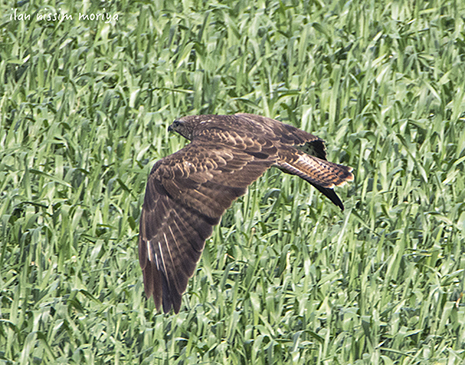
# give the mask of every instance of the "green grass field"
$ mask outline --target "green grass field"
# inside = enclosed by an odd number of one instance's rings
[[[185,1],[47,2],[47,6],[32,1],[0,3],[0,276],[0,364],[462,364],[465,360],[465,177],[465,4],[458,0],[404,1],[396,0],[308,1],[286,0],[252,1]],[[313,133],[326,140],[329,160],[354,167],[355,181],[337,190],[347,209],[342,213],[306,182],[272,168],[228,211],[208,242],[178,315],[156,313],[153,302],[145,299],[137,249],[138,224],[147,176],[155,161],[181,148],[186,142],[166,128],[178,116],[206,113],[227,114],[247,112],[273,117]],[[112,18],[93,19],[99,13]]]

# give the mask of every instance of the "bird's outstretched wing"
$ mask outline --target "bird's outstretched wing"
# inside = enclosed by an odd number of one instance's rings
[[[221,216],[237,197],[245,194],[248,186],[265,172],[277,160],[277,148],[268,141],[255,138],[253,133],[243,135],[240,140],[231,137],[227,131],[216,130],[209,135],[207,140],[197,139],[179,151],[157,162],[154,166],[149,177],[140,222],[139,249],[139,257],[144,279],[144,287],[147,297],[153,296],[157,310],[162,305],[165,313],[169,312],[172,307],[177,314],[180,309],[182,294],[187,287],[188,279],[192,276],[205,244],[205,240],[211,235],[213,226],[219,223]],[[220,143],[216,137],[221,137]]]

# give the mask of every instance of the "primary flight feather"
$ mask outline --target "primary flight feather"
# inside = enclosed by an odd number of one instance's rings
[[[188,116],[175,120],[169,128],[191,141],[185,148],[156,162],[149,175],[140,222],[139,245],[139,259],[143,274],[145,291],[148,298],[153,297],[157,311],[162,306],[165,314],[173,308],[176,314],[180,310],[182,294],[186,289],[189,279],[193,274],[204,247],[205,241],[212,233],[213,226],[218,224],[222,215],[235,199],[245,194],[248,186],[262,175],[269,167],[274,166],[289,174],[297,175],[311,184],[343,210],[343,204],[333,188],[353,179],[352,168],[327,161],[323,140],[309,133],[272,119],[250,114],[210,115]]]

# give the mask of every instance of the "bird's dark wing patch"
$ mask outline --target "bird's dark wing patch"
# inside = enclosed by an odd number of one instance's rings
[[[325,160],[327,160],[326,154],[326,150],[325,145],[323,140],[319,139],[318,140],[307,142],[304,144],[300,145],[296,145],[295,148],[309,155],[311,155],[319,158]]]

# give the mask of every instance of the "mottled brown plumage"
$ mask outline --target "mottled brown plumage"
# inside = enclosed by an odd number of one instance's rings
[[[153,296],[157,310],[162,306],[166,314],[172,307],[177,314],[180,310],[182,294],[186,289],[188,280],[193,274],[206,240],[212,233],[212,227],[218,224],[222,215],[235,199],[246,193],[246,188],[270,167],[275,166],[287,173],[299,176],[310,183],[343,210],[343,204],[332,188],[352,179],[351,168],[326,161],[324,141],[311,134],[269,118],[248,114],[238,114],[227,116],[213,115],[187,116],[173,122],[169,129],[175,131],[192,142],[179,151],[160,160],[153,166],[148,180],[140,222],[139,247],[139,257],[144,279],[144,286],[147,297]]]

